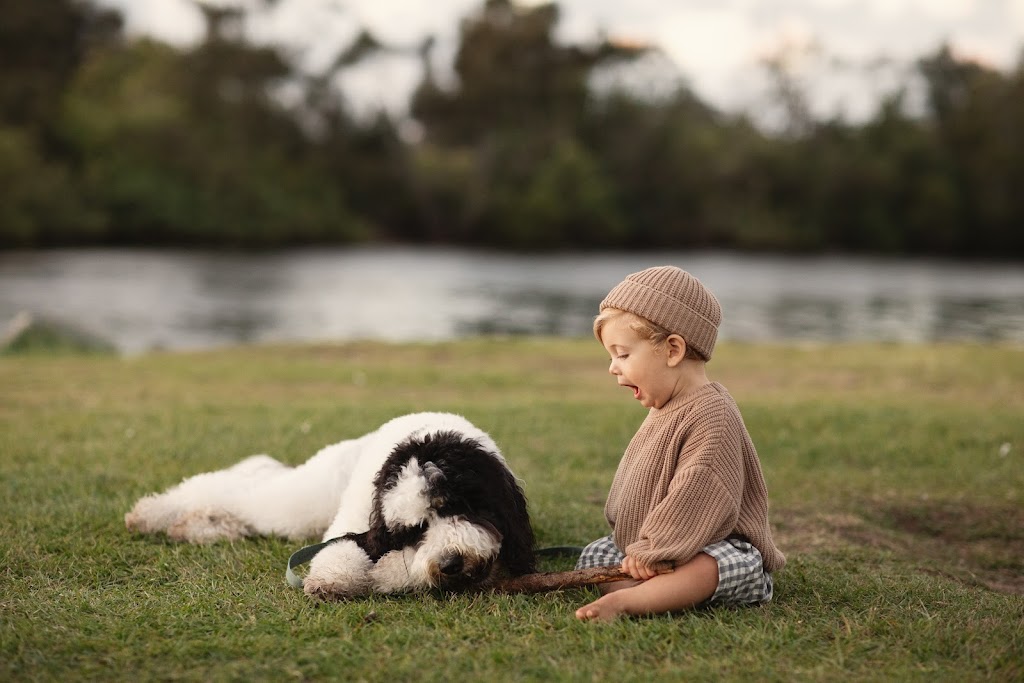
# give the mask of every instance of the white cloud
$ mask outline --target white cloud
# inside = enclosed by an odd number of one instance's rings
[[[929,17],[947,21],[953,21],[964,18],[978,10],[978,0],[867,0],[867,6],[872,14],[883,19],[912,16],[920,18]]]
[[[1024,34],[1024,0],[1006,0],[1007,8],[1007,13],[1009,14],[1014,30],[1019,34]]]
[[[811,6],[818,7],[828,10],[834,10],[849,5],[854,0],[806,0],[806,4]]]
[[[992,0],[917,0],[912,3],[911,11],[920,16],[929,14],[939,19],[951,22],[962,20],[979,11],[984,3]]]
[[[677,58],[684,70],[707,70],[718,71],[741,65],[750,58],[752,44],[756,39],[756,31],[749,17],[733,9],[720,7],[688,12],[679,11],[659,22],[654,39],[661,44],[667,53]]]
[[[392,55],[382,55],[370,59],[359,65],[342,73],[338,78],[338,82],[344,93],[363,93],[357,100],[349,103],[352,109],[357,115],[374,115],[382,109],[391,112],[406,112],[408,108],[408,100],[411,93],[419,83],[422,75],[420,65],[413,60]]]
[[[349,2],[344,5],[359,24],[367,26],[375,35],[389,42],[412,45],[420,41],[427,34],[445,34],[454,35],[458,29],[458,19],[467,15],[482,6],[482,0],[437,0],[427,3],[416,3],[405,0],[365,0]]]
[[[657,0],[636,0],[626,3],[615,0],[563,0],[559,38],[566,41],[583,42],[594,40],[601,30],[614,37],[658,46],[699,93],[718,102],[725,100],[736,103],[737,82],[746,66],[753,62],[754,46],[758,41],[759,32],[748,9],[752,0],[733,1],[716,5],[709,3],[697,5]]]
[[[115,8],[121,13],[125,20],[125,28],[128,33],[138,35],[154,35],[172,44],[182,46],[193,44],[202,36],[205,26],[201,13],[196,6],[186,0],[102,0],[99,4]]]
[[[1020,46],[1014,47],[1008,44],[994,44],[982,34],[967,32],[950,41],[953,52],[957,57],[974,61],[993,69],[1004,69],[1015,64],[1021,55]]]
[[[355,38],[357,26],[350,13],[336,3],[322,0],[289,0],[275,4],[269,11],[251,13],[248,25],[249,35],[256,41],[284,45],[287,51],[298,57],[300,64],[308,71],[319,72],[327,68],[343,48]]]

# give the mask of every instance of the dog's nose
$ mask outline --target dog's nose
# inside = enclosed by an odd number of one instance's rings
[[[454,554],[444,558],[440,564],[440,570],[443,575],[451,576],[459,573],[462,571],[464,564],[462,556],[458,554]]]

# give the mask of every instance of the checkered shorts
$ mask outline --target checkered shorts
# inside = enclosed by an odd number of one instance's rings
[[[715,592],[706,604],[741,605],[767,603],[772,599],[773,585],[771,574],[763,570],[761,553],[752,544],[742,539],[730,538],[707,546],[701,550],[715,559],[718,565],[719,581]],[[576,569],[620,565],[625,556],[615,544],[613,536],[609,535],[590,543],[583,551],[576,565]]]

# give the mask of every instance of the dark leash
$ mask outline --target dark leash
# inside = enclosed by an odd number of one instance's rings
[[[294,569],[308,563],[324,548],[338,541],[345,539],[346,536],[337,537],[315,544],[306,546],[293,553],[290,557],[287,564],[286,577],[287,582],[291,587],[299,589],[303,588],[303,579],[296,574]]]

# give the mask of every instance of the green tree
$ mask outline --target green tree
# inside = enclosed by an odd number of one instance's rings
[[[31,128],[35,133],[44,133],[59,112],[64,91],[91,48],[118,40],[120,36],[121,16],[113,11],[99,9],[90,2],[71,0],[0,0],[0,85],[0,118],[5,124]]]
[[[1010,249],[1016,253],[1024,253],[1024,236],[1020,227],[1024,222],[1024,197],[1019,189],[1024,186],[1024,135],[1021,124],[1024,119],[1024,58],[1010,74],[1004,74],[976,63],[955,57],[947,46],[919,61],[919,68],[927,83],[930,120],[934,128],[939,149],[951,168],[951,181],[958,196],[958,221],[964,230],[958,247],[965,253],[998,254]]]
[[[311,147],[295,120],[272,99],[271,86],[290,71],[273,49],[248,47],[215,26],[202,46],[185,54],[164,45],[145,40],[97,55],[80,74],[69,93],[64,124],[65,134],[82,156],[86,186],[110,216],[112,240],[136,243],[211,243],[259,246],[295,242],[352,240],[363,236],[363,226],[348,210],[343,193],[317,168]],[[224,14],[212,21],[227,21]]]
[[[480,11],[462,22],[460,44],[453,64],[458,87],[450,91],[439,87],[427,60],[425,79],[414,95],[411,112],[424,125],[429,140],[449,145],[476,145],[498,131],[529,130],[533,136],[548,138],[572,135],[578,127],[588,96],[587,79],[594,67],[610,58],[623,56],[632,52],[606,42],[592,47],[566,46],[556,44],[553,35],[561,13],[554,3],[525,7],[508,0],[487,0]],[[430,54],[426,51],[423,59],[429,60]]]
[[[574,140],[568,138],[560,141],[538,168],[522,191],[495,198],[487,222],[493,228],[489,238],[495,243],[526,248],[563,248],[581,245],[601,247],[620,245],[625,239],[626,225],[617,205],[612,184],[586,149]]]
[[[462,22],[455,64],[456,87],[447,90],[439,86],[430,64],[430,43],[423,50],[425,77],[412,99],[411,112],[423,126],[425,153],[418,153],[413,188],[423,220],[431,225],[429,234],[446,238],[457,234],[471,241],[502,245],[563,245],[572,236],[580,237],[583,225],[591,225],[592,244],[618,243],[622,225],[612,187],[603,170],[579,139],[589,95],[588,78],[597,66],[636,55],[639,50],[604,41],[592,46],[564,46],[553,39],[560,13],[555,3],[524,7],[508,0],[487,0],[479,11]],[[422,176],[442,169],[441,178],[457,179],[463,190],[453,194],[451,181]]]
[[[103,235],[106,225],[104,214],[85,204],[73,176],[66,165],[48,159],[42,152],[37,140],[28,129],[0,125],[0,247],[26,247],[88,242],[98,239]]]
[[[629,230],[618,243],[630,247],[701,247],[729,245],[756,195],[744,179],[747,165],[743,158],[760,136],[747,124],[720,115],[685,88],[681,86],[673,95],[662,100],[649,101],[622,90],[616,90],[594,98],[587,111],[584,139],[609,177],[614,179],[613,189]]]
[[[93,240],[104,231],[104,216],[87,205],[79,186],[76,167],[56,130],[66,89],[92,51],[120,39],[120,17],[116,13],[98,9],[90,3],[67,0],[39,0],[32,2],[0,0],[0,111],[0,246],[29,246]]]

